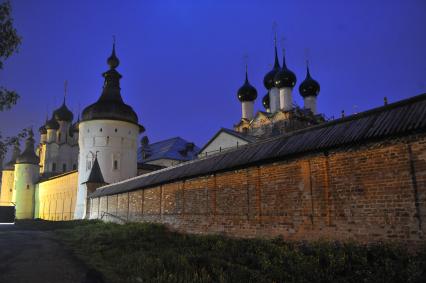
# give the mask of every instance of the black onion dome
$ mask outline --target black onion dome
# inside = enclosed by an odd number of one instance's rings
[[[14,169],[14,165],[16,162],[17,157],[21,154],[20,153],[19,143],[17,139],[14,145],[12,154],[11,158],[5,165],[3,169],[6,170],[12,170]]]
[[[270,108],[270,98],[268,93],[263,97],[262,102],[262,104],[266,110]]]
[[[52,118],[50,120],[46,121],[46,122],[45,126],[46,130],[52,129],[54,130],[58,130],[60,126],[58,122],[55,119],[53,115]]]
[[[254,101],[257,97],[257,90],[249,83],[248,78],[247,70],[246,68],[245,80],[244,84],[239,89],[237,93],[237,95],[238,99],[242,102],[247,101]]]
[[[46,134],[47,134],[47,130],[45,125],[43,125],[39,128],[39,132],[41,135]]]
[[[29,133],[28,137],[26,140],[25,148],[23,152],[18,156],[16,160],[16,164],[37,164],[39,163],[39,159],[34,150],[34,144],[35,142],[33,137],[34,135],[32,130],[30,130]]]
[[[280,88],[289,87],[293,88],[295,85],[297,80],[295,75],[292,71],[287,68],[285,60],[285,55],[283,55],[283,65],[282,69],[278,72],[276,74],[274,78],[274,81],[275,87]]]
[[[280,66],[278,58],[277,49],[276,44],[275,47],[275,58],[274,65],[273,69],[266,74],[264,78],[264,84],[265,88],[269,90],[270,89],[274,87],[275,85],[274,79],[276,74],[280,71]]]
[[[315,96],[316,96],[319,94],[320,90],[320,86],[318,82],[312,78],[310,74],[309,67],[307,67],[307,72],[305,80],[301,83],[299,87],[299,91],[302,97]]]
[[[59,121],[64,121],[71,122],[73,119],[73,114],[68,108],[66,105],[65,101],[65,97],[63,103],[61,106],[61,107],[54,111],[53,115],[56,120]]]
[[[120,80],[122,76],[114,69],[119,65],[119,61],[115,54],[115,46],[114,44],[112,54],[107,61],[111,69],[103,73],[105,80],[102,93],[98,101],[85,108],[82,113],[82,121],[97,120],[101,119],[110,120],[115,120],[124,121],[136,124],[140,126],[141,131],[144,131],[143,127],[138,124],[138,117],[132,107],[124,103],[120,91]]]

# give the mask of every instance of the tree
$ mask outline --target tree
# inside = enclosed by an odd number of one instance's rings
[[[0,70],[3,70],[4,61],[10,57],[13,54],[18,51],[18,48],[21,43],[21,39],[13,25],[13,20],[11,16],[11,5],[9,1],[6,1],[0,4]],[[0,85],[0,111],[8,110],[17,103],[19,96],[15,91],[8,90],[4,87]],[[8,147],[26,136],[26,129],[16,136],[3,138],[0,132],[0,164],[1,164],[5,156]]]
[[[13,20],[11,16],[11,5],[9,1],[0,4],[0,70],[2,70],[4,62],[7,59],[13,54],[18,51],[18,48],[21,43],[21,39],[13,25]],[[11,108],[16,103],[20,96],[14,91],[8,90],[0,85],[0,111]]]

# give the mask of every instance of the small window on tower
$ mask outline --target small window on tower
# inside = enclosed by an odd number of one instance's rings
[[[65,172],[66,172],[66,164],[63,164],[62,167],[62,171]]]
[[[114,170],[118,170],[118,160],[114,160],[113,164],[113,168]]]
[[[30,188],[29,184],[27,184],[26,189],[29,190]]]
[[[100,130],[101,133],[103,131],[101,127]]]
[[[87,167],[86,165],[87,171],[90,170],[92,165],[91,166],[91,162],[89,159],[87,162]]]
[[[115,132],[119,131],[117,130],[119,129],[115,128]]]
[[[76,170],[77,168],[76,164],[73,164],[73,170]]]
[[[52,163],[52,172],[55,172],[56,170],[56,163]]]

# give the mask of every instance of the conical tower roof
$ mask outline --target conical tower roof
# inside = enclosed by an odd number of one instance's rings
[[[116,69],[119,65],[119,60],[116,55],[115,48],[115,44],[114,42],[111,56],[107,60],[110,69],[102,74],[105,80],[102,93],[98,101],[85,108],[82,113],[82,122],[92,120],[115,120],[124,121],[139,125],[141,133],[144,131],[144,127],[138,124],[138,117],[136,113],[132,108],[132,107],[124,103],[121,95],[120,80],[122,76]]]
[[[13,150],[11,158],[5,165],[3,169],[4,170],[14,170],[14,166],[16,162],[16,160],[20,154],[20,151],[19,142],[17,139],[15,143],[14,142]]]
[[[33,137],[34,135],[32,129],[29,132],[28,137],[25,142],[25,148],[23,152],[18,156],[16,160],[16,164],[39,164],[39,158],[35,153],[34,148],[34,144],[35,142]]]
[[[106,184],[106,182],[104,180],[100,167],[96,156],[88,178],[86,182],[85,182],[82,184],[89,183],[97,183],[102,184],[100,183]]]

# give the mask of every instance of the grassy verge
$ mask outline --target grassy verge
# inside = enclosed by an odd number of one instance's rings
[[[358,282],[426,282],[426,249],[415,255],[410,254],[401,247],[381,244],[367,246],[329,242],[306,243],[296,242],[286,242],[279,239],[271,240],[249,239],[233,239],[222,236],[200,236],[175,233],[160,225],[150,224],[131,224],[121,225],[87,221],[79,223],[85,225],[74,225],[72,229],[58,231],[59,237],[81,258],[90,266],[102,272],[110,282]]]

